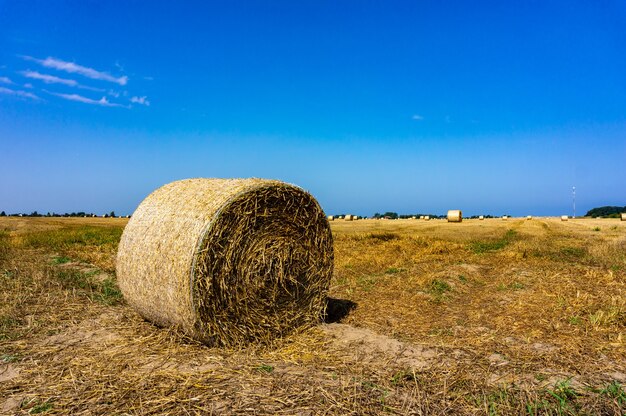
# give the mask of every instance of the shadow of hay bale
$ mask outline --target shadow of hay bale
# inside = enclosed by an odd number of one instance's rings
[[[328,296],[327,301],[326,312],[324,318],[324,323],[338,323],[342,321],[346,317],[347,317],[352,310],[356,309],[357,305],[356,303],[350,300],[344,299],[337,299],[329,297]]]

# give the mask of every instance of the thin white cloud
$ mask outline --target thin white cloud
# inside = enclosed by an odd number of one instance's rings
[[[420,115],[415,114],[415,115],[412,116],[412,119],[415,120],[420,121],[424,119],[424,117]]]
[[[106,97],[103,96],[100,100],[96,100],[76,94],[69,94],[57,93],[46,91],[50,94],[54,95],[67,100],[79,102],[93,105],[97,105],[107,107],[126,107],[120,104],[109,102]]]
[[[20,97],[27,98],[35,100],[41,100],[39,99],[41,98],[36,95],[29,92],[18,90],[13,90],[8,88],[2,87],[0,87],[0,94],[4,94],[9,95]]]
[[[62,78],[47,74],[43,74],[36,71],[27,70],[29,71],[21,71],[20,73],[28,78],[35,79],[42,81],[48,84],[60,84],[83,89],[88,90],[101,92],[105,91],[102,89],[96,88],[79,84],[76,80]]]
[[[23,75],[28,78],[35,79],[42,81],[48,84],[56,83],[70,86],[74,87],[78,86],[78,82],[74,80],[61,78],[51,75],[46,74],[42,74],[36,71],[32,71],[28,70],[29,71],[25,71],[19,72]]]
[[[119,98],[120,96],[120,92],[118,91],[113,90],[109,90],[108,93],[111,97],[112,96],[116,98]]]
[[[29,83],[28,83],[24,84],[25,89],[26,88],[30,88],[29,89],[33,88],[33,85]]]
[[[9,84],[13,84],[13,82],[7,77],[0,77],[0,83]]]
[[[146,106],[150,106],[150,102],[151,101],[147,100],[147,96],[143,96],[139,97],[137,96],[133,96],[130,101],[133,103],[136,103],[141,104]]]
[[[116,77],[108,73],[74,63],[51,57],[49,57],[43,60],[28,56],[22,56],[23,59],[35,62],[47,68],[51,68],[70,73],[75,73],[92,79],[112,82],[123,86],[127,84],[128,80],[127,76]]]

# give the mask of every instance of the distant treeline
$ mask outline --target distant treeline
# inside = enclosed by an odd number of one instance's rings
[[[447,218],[447,214],[443,215],[424,213],[408,214],[399,214],[395,212],[386,212],[381,214],[377,212],[373,216],[369,217],[375,219],[380,219],[384,218],[389,219],[409,219],[414,217],[419,218],[423,216],[427,216],[432,219],[443,219]],[[483,218],[500,218],[500,216],[484,215]],[[470,219],[477,219],[480,217],[477,215],[473,215],[475,216],[463,217]],[[337,214],[333,217],[344,217],[348,214]],[[365,218],[367,217],[358,216],[358,218]]]
[[[99,215],[92,213],[78,212],[66,213],[62,214],[49,212],[45,214],[41,214],[36,211],[31,212],[30,214],[24,213],[18,213],[8,214],[4,211],[0,211],[0,217],[4,217],[8,216],[13,217],[97,217],[118,218],[113,210],[109,214]]]
[[[620,213],[626,212],[626,206],[622,207],[618,206],[602,206],[604,207],[593,208],[587,212],[586,216],[594,217],[615,218],[620,217]]]

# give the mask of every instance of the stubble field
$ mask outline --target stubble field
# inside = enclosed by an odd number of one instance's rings
[[[615,220],[500,219],[470,220],[457,224],[442,221],[398,220],[332,221],[335,244],[335,265],[326,322],[268,345],[255,345],[242,350],[208,349],[172,329],[158,328],[140,318],[124,301],[115,282],[115,253],[126,219],[0,218],[0,414],[481,414],[626,414],[626,222]]]

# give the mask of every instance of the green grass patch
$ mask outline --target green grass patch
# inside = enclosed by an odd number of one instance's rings
[[[123,230],[121,227],[108,227],[82,226],[81,227],[69,228],[34,232],[27,234],[23,237],[23,243],[25,247],[34,248],[43,248],[53,250],[64,250],[74,248],[80,248],[86,246],[117,246]]]
[[[503,249],[513,241],[517,235],[517,232],[509,228],[502,237],[496,240],[491,240],[473,241],[469,243],[469,249],[475,254],[482,254],[497,251]]]
[[[529,413],[532,414],[543,414],[547,412],[551,414],[565,415],[570,414],[577,414],[579,407],[576,402],[576,399],[579,395],[571,385],[570,379],[556,382],[552,389],[547,389],[548,400],[544,400],[540,402],[540,406],[537,407],[538,413]]]
[[[578,325],[582,324],[582,318],[578,316],[573,316],[568,319],[568,320],[571,325]]]
[[[616,381],[613,381],[600,391],[601,395],[607,396],[612,399],[620,406],[626,405],[626,391],[620,383]]]
[[[381,241],[388,241],[393,240],[400,239],[400,236],[394,233],[388,232],[379,232],[375,233],[371,233],[367,235],[367,238],[370,239]]]
[[[507,285],[507,284],[502,283],[498,285],[497,290],[503,291],[506,290],[520,290],[525,288],[525,284],[518,282],[514,282]]]
[[[0,340],[6,340],[14,338],[15,334],[15,329],[22,323],[17,319],[11,316],[0,315]]]
[[[52,259],[52,263],[55,264],[64,264],[70,262],[71,260],[70,258],[63,256],[56,256]]]
[[[99,289],[99,293],[95,297],[95,299],[107,305],[116,305],[121,301],[123,297],[121,292],[115,281],[111,278],[107,278],[100,282]]]
[[[7,259],[8,259],[11,246],[10,243],[10,238],[8,232],[4,231],[0,231],[0,265]]]
[[[94,271],[86,273],[76,270],[55,270],[55,276],[65,289],[77,289],[82,290],[88,295],[90,299],[100,302],[106,305],[112,306],[120,303],[123,297],[119,288],[113,278],[106,278],[101,281],[94,279],[94,275],[99,271]]]
[[[581,258],[586,254],[586,250],[584,248],[578,247],[562,247],[560,250],[560,254],[567,258],[575,260]]]
[[[437,279],[433,279],[430,284],[430,288],[429,289],[430,293],[437,295],[443,295],[443,294],[452,290],[452,287],[446,282],[442,280]]]
[[[418,380],[417,374],[414,369],[406,369],[395,372],[390,381],[393,385],[400,386],[410,383],[415,384]]]
[[[388,268],[385,272],[385,274],[396,274],[401,272],[405,270],[401,268],[397,268],[391,267],[393,268]]]
[[[266,364],[262,364],[257,367],[256,368],[257,371],[268,374],[273,372],[274,370],[274,366]]]
[[[374,286],[375,286],[377,282],[377,277],[373,276],[362,275],[357,278],[357,283],[363,291],[367,292],[371,291]]]
[[[453,290],[452,286],[448,283],[442,280],[438,279],[433,279],[430,283],[428,288],[428,292],[432,295],[435,302],[440,302],[445,300],[448,293]]]
[[[1,355],[0,356],[0,363],[9,363],[16,362],[19,360],[19,356],[15,355],[7,354],[3,354]]]
[[[51,401],[45,401],[43,402],[38,402],[33,406],[29,409],[28,413],[31,414],[38,414],[45,413],[52,409],[53,405]]]

